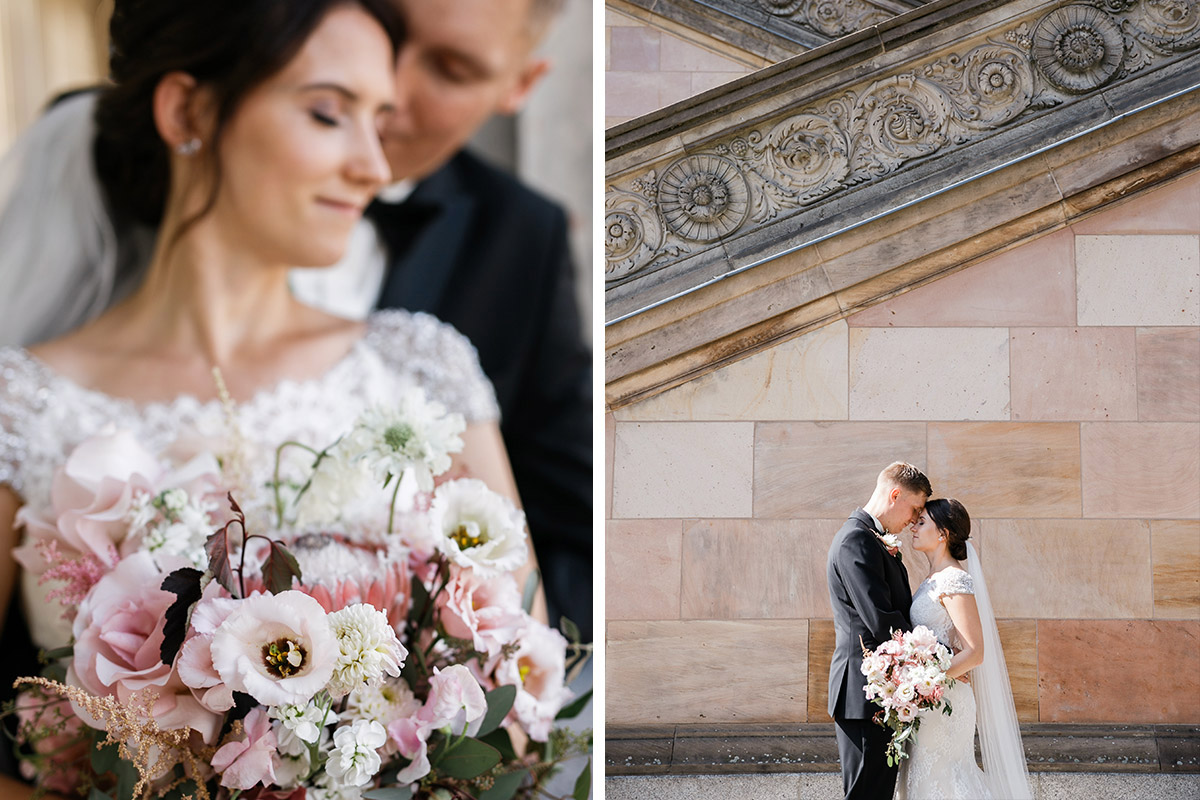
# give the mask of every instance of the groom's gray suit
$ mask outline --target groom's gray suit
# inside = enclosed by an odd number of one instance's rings
[[[910,630],[909,612],[911,596],[906,569],[898,556],[891,555],[876,535],[873,518],[861,508],[853,513],[835,536],[827,560],[827,573],[836,637],[828,684],[828,712],[836,722],[845,798],[891,800],[894,790],[898,768],[887,766],[885,751],[891,732],[870,719],[879,708],[865,699],[864,689],[866,678],[861,674],[862,644],[872,650],[891,636],[891,629]]]

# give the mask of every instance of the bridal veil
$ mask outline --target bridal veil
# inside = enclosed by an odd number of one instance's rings
[[[993,797],[1017,800],[1031,800],[1027,766],[1006,667],[990,599],[977,554],[972,544],[967,541],[967,571],[972,578],[984,637],[984,659],[982,664],[971,672],[977,709],[977,722],[985,779]]]
[[[129,287],[134,277],[121,264],[143,262],[144,248],[152,245],[152,234],[118,240],[96,175],[92,145],[95,131],[93,120],[96,92],[87,91],[67,98],[54,105],[23,133],[0,162],[0,345],[25,345],[59,335],[97,315]]]

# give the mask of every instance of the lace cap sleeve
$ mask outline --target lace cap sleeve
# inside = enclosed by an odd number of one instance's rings
[[[974,595],[973,579],[970,574],[960,569],[950,568],[938,576],[935,592],[939,599],[945,595],[960,594]]]
[[[36,379],[32,366],[21,350],[10,347],[0,347],[0,484],[6,484],[19,493],[23,491],[21,468],[28,454],[27,419],[34,409],[30,406],[37,398],[35,385]]]
[[[424,389],[428,397],[443,404],[448,411],[461,413],[468,423],[499,420],[499,410],[493,387],[481,369],[476,350],[469,340],[451,326],[426,313],[415,313],[393,309],[376,312],[369,318],[366,343],[378,353],[386,366],[395,373],[407,376]]]

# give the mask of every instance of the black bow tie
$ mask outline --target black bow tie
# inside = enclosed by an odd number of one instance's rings
[[[399,203],[376,201],[370,204],[364,213],[373,223],[387,247],[389,263],[394,265],[404,259],[423,229],[440,212],[440,206],[411,198]]]

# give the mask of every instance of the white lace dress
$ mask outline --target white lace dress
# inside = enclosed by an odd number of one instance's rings
[[[130,431],[151,453],[227,437],[232,426],[240,433],[245,458],[245,486],[266,487],[272,478],[276,447],[288,439],[323,448],[350,429],[359,413],[372,405],[383,405],[414,384],[424,389],[428,398],[442,403],[448,411],[461,413],[468,422],[496,420],[499,413],[493,389],[480,368],[473,346],[453,328],[426,314],[392,310],[371,315],[365,334],[345,357],[320,377],[301,381],[284,381],[234,406],[234,425],[220,401],[202,402],[184,395],[171,402],[141,405],[79,386],[20,348],[0,347],[0,484],[10,485],[35,512],[50,508],[54,475],[72,449],[89,437],[113,428]],[[57,647],[69,641],[70,631],[57,603],[44,602],[45,589],[32,580],[23,580],[22,593],[32,635],[38,646]],[[267,516],[271,498],[264,490],[257,496],[240,500],[249,520]]]
[[[940,711],[922,713],[920,728],[915,741],[908,745],[909,758],[902,762],[896,793],[897,800],[993,800],[975,759],[976,706],[972,686],[960,681],[946,694],[954,712],[948,717]],[[932,630],[942,644],[951,648],[959,644],[951,618],[939,600],[948,594],[974,594],[972,577],[962,569],[949,567],[929,576],[916,590],[910,611],[913,626],[922,625]]]

